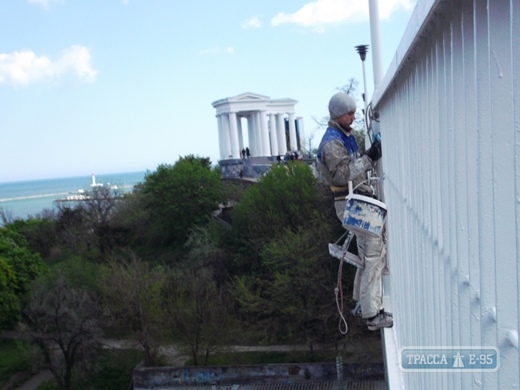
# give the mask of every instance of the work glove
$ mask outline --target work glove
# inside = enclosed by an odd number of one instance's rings
[[[374,141],[371,147],[366,151],[366,155],[374,162],[375,162],[380,159],[382,155],[381,143],[379,140],[375,140],[377,141]]]

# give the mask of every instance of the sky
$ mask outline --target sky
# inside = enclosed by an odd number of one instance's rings
[[[324,132],[314,120],[327,117],[328,99],[352,78],[357,79],[359,94],[364,90],[363,65],[355,49],[355,45],[370,44],[365,66],[368,98],[373,95],[373,73],[368,1],[352,0],[188,0],[5,0],[0,2],[0,23],[3,31],[0,35],[0,182],[54,178],[137,171],[153,171],[161,164],[174,164],[180,156],[193,155],[210,158],[214,164],[219,160],[218,127],[213,101],[249,92],[267,96],[273,99],[290,98],[298,101],[295,107],[296,117],[302,117],[306,136],[313,136],[317,143]],[[398,46],[417,0],[379,0],[381,59],[384,76]]]

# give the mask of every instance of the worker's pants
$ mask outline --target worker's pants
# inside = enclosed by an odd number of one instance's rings
[[[360,303],[363,318],[369,318],[375,316],[382,307],[382,273],[385,266],[385,259],[383,255],[384,245],[382,238],[369,236],[360,234],[356,234],[356,238],[359,257],[364,260],[365,266],[364,270],[358,268],[354,280],[353,295],[353,299]],[[346,201],[335,201],[336,214],[343,224],[343,216]]]
[[[382,307],[382,274],[385,263],[383,253],[384,245],[383,240],[379,237],[373,237],[356,233],[356,238],[359,256],[365,261],[365,270],[358,268],[354,280],[353,295],[353,299],[360,303],[363,318],[369,318],[375,316]]]

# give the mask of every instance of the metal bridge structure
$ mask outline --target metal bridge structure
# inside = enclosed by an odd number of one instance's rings
[[[388,257],[390,273],[385,279],[385,299],[390,302],[394,315],[394,328],[384,330],[385,348],[389,389],[495,389],[518,388],[520,381],[520,364],[518,344],[520,293],[520,0],[418,0],[400,45],[386,74],[372,96],[371,110],[379,115],[378,124],[383,140],[383,163],[385,201],[388,208]],[[403,366],[403,350],[417,347],[482,348],[488,347],[497,351],[494,364],[472,366],[461,351],[456,364],[442,370],[427,364],[417,368]]]

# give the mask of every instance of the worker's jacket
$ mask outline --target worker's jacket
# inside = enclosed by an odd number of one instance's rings
[[[336,200],[344,200],[348,192],[348,182],[353,181],[353,188],[366,179],[366,171],[373,169],[373,161],[366,155],[360,156],[359,149],[356,141],[354,135],[344,131],[335,121],[330,121],[327,129],[322,139],[318,148],[317,159],[317,166],[323,180],[330,186]],[[360,185],[357,192],[364,193],[371,192],[369,185]]]

